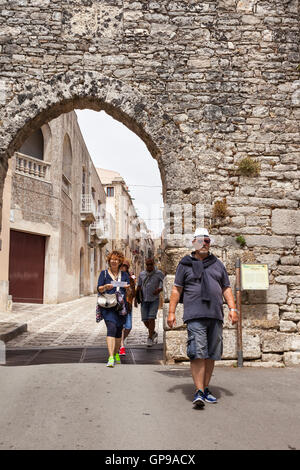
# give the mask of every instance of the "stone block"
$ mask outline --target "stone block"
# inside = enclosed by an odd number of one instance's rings
[[[261,359],[264,362],[282,362],[283,358],[283,355],[281,354],[275,354],[269,353],[271,354],[266,353],[265,355],[263,352]]]
[[[288,351],[292,351],[299,352],[300,350],[300,334],[289,334],[288,336],[287,334],[286,345],[287,345],[286,350]]]
[[[290,349],[290,343],[289,345],[290,340],[289,335],[284,333],[278,332],[267,332],[262,334],[262,351],[265,353],[278,353],[282,352],[287,351]]]
[[[275,278],[276,282],[280,283],[281,284],[296,285],[300,285],[300,275],[280,275]]]
[[[179,328],[185,328],[185,324],[184,324],[182,319],[183,315],[183,304],[178,304],[176,308],[175,314],[176,318],[176,327],[172,329],[175,330]],[[167,324],[167,320],[169,309],[169,303],[165,303],[163,307],[163,325],[165,330],[170,330],[170,329]]]
[[[256,2],[253,0],[239,0],[237,3],[236,10],[237,8],[237,12],[252,13],[253,11],[254,6]]]
[[[299,365],[300,363],[300,351],[296,352],[285,352],[283,355],[283,361],[285,365],[286,366],[290,366]]]
[[[295,244],[295,237],[287,236],[278,236],[256,235],[247,235],[245,236],[247,247],[265,247],[271,249],[291,249]]]
[[[169,274],[175,274],[179,261],[186,255],[190,253],[190,252],[187,248],[175,249],[170,249],[170,248],[165,250],[164,256],[165,266],[166,264],[166,269]]]
[[[300,256],[290,255],[286,256],[282,256],[280,259],[282,265],[300,265]]]
[[[298,331],[296,323],[295,323],[292,321],[280,320],[280,331],[283,332],[287,332],[291,333],[292,332],[296,332]]]
[[[260,263],[264,264],[268,264],[268,267],[271,269],[275,269],[280,258],[280,255],[274,254],[264,254],[257,256],[257,261]]]
[[[288,265],[284,266],[278,266],[277,271],[279,274],[284,275],[300,275],[300,266]]]
[[[258,359],[261,357],[260,338],[258,334],[254,332],[252,333],[244,331],[242,339],[243,345],[243,359]],[[223,329],[223,352],[222,359],[233,359],[237,357],[237,333],[236,329],[232,330]]]
[[[242,309],[243,327],[248,328],[260,328],[264,329],[279,328],[279,309],[278,305],[274,304],[258,304],[254,305],[246,305],[242,306]]]
[[[282,304],[286,303],[287,297],[287,285],[270,284],[268,291],[243,291],[243,302],[244,300],[251,304]]]
[[[285,310],[281,315],[281,320],[296,322],[299,322],[300,320],[300,311],[299,309],[297,310],[291,310],[289,311]]]
[[[270,361],[251,361],[247,362],[244,362],[243,365],[244,367],[259,368],[284,368],[284,366],[283,362],[279,362],[275,361],[274,362]]]
[[[175,331],[173,330],[165,331],[165,357],[167,362],[171,360],[176,361],[188,361],[189,359],[186,354],[187,334],[186,330],[179,330]]]
[[[272,211],[272,229],[275,234],[282,235],[300,235],[300,211],[297,210],[276,209]]]
[[[167,274],[164,279],[163,284],[163,297],[165,302],[169,302],[171,293],[174,283],[175,275]]]

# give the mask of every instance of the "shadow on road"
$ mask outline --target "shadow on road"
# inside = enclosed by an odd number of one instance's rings
[[[170,393],[176,393],[177,391],[181,391],[187,400],[187,401],[191,401],[191,398],[195,392],[195,388],[193,382],[190,369],[189,368],[185,369],[179,369],[158,370],[154,371],[165,376],[172,377],[175,379],[189,378],[191,382],[187,383],[179,383],[171,387],[167,391]],[[216,386],[209,386],[212,393],[218,400],[224,395],[229,396],[233,396],[233,393],[229,390],[225,388]]]

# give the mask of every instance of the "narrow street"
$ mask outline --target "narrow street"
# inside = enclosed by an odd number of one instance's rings
[[[1,314],[1,321],[8,322],[27,323],[27,331],[7,343],[7,348],[32,348],[39,347],[43,348],[52,347],[80,347],[97,346],[102,347],[106,346],[106,327],[104,321],[96,324],[95,317],[96,294],[64,303],[51,305],[43,304],[36,304],[14,303],[12,312],[9,312]],[[139,346],[146,345],[147,335],[147,331],[141,320],[140,311],[140,307],[133,309],[133,327],[127,341],[127,346]],[[158,344],[163,344],[163,325],[162,310],[159,309],[157,323],[158,339]]]

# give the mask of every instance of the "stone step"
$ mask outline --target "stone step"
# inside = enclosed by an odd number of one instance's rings
[[[4,322],[0,322],[0,341],[7,342],[21,334],[27,331],[27,325],[26,323]]]

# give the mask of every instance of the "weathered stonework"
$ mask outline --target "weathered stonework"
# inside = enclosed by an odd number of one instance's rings
[[[21,145],[31,132],[58,115],[76,108],[102,109],[126,125],[144,141],[160,167],[165,203],[203,203],[205,207],[205,224],[215,236],[215,250],[233,276],[235,259],[239,257],[245,261],[269,262],[271,289],[266,293],[250,293],[243,296],[250,309],[245,318],[245,337],[252,338],[253,359],[257,360],[259,354],[287,354],[294,351],[293,359],[285,358],[288,364],[298,359],[288,338],[299,335],[299,320],[297,315],[300,303],[299,263],[300,251],[299,220],[299,128],[300,106],[299,53],[299,0],[226,0],[208,1],[94,0],[3,0],[1,4],[0,65],[0,200],[7,167],[7,160]],[[187,251],[182,243],[167,239],[164,260],[167,273],[174,275],[178,260]],[[255,177],[240,176],[237,171],[238,162],[248,155],[260,162],[260,174]],[[183,356],[184,330],[166,331],[166,350],[176,355],[176,342]],[[228,216],[224,219],[213,219],[213,204],[226,197]],[[235,240],[238,235],[244,235],[246,245],[243,249]],[[286,312],[293,312],[295,317],[287,319]],[[230,327],[225,335],[234,334]]]

